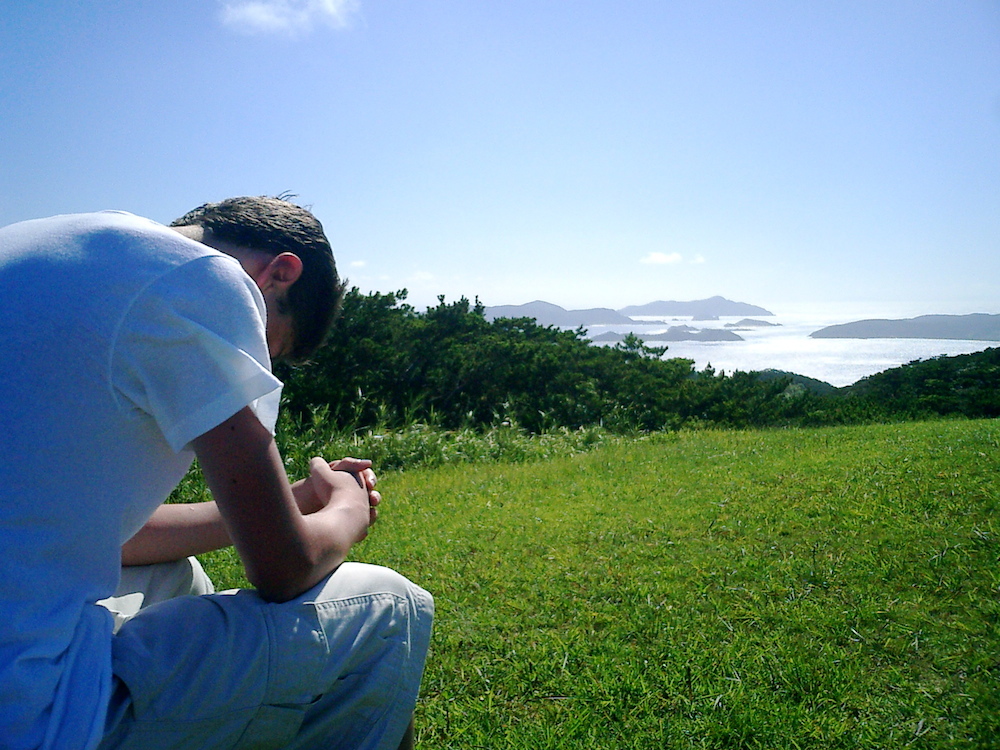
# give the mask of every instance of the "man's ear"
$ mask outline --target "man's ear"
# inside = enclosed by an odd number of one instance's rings
[[[262,270],[257,281],[262,289],[272,284],[281,289],[286,290],[300,278],[304,266],[299,256],[289,252],[284,252],[272,258]]]

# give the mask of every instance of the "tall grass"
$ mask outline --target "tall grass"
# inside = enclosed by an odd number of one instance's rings
[[[531,434],[508,419],[487,428],[446,429],[416,421],[400,429],[377,428],[360,431],[345,431],[335,426],[324,411],[313,415],[311,422],[297,422],[283,415],[278,434],[279,444],[290,472],[298,474],[307,471],[308,462],[314,455],[337,456],[350,455],[372,459],[381,472],[461,463],[498,462],[522,463],[587,452],[602,444],[621,442],[624,438],[597,427],[585,427],[577,429],[555,428],[540,434]]]
[[[395,567],[436,594],[437,624],[418,712],[418,744],[430,748],[994,748],[1000,736],[1000,494],[1000,423],[983,421],[758,432],[705,431],[592,442],[589,452],[552,447],[545,460],[452,463],[385,473],[383,517],[354,558]],[[207,562],[214,576],[236,580],[234,558],[218,554]]]

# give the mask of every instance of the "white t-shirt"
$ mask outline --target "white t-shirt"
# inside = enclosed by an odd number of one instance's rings
[[[91,748],[101,739],[111,684],[112,616],[95,602],[113,594],[119,573],[121,544],[132,536],[182,478],[194,457],[187,444],[249,404],[273,433],[281,384],[271,373],[265,334],[265,306],[259,290],[237,261],[153,222],[117,211],[29,221],[0,229],[0,737],[4,748]]]

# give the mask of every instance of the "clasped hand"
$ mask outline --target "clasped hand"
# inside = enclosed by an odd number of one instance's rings
[[[377,519],[377,507],[381,500],[381,494],[375,489],[377,479],[370,460],[346,457],[336,461],[328,462],[317,456],[310,461],[310,476],[292,484],[293,495],[300,510],[306,516],[327,506],[333,501],[359,504],[367,500],[369,517],[368,526],[374,524]],[[359,488],[365,492],[350,491],[351,485],[344,484],[337,473],[350,473]]]

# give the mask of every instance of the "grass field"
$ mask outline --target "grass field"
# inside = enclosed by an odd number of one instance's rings
[[[436,629],[417,713],[419,747],[539,750],[554,748],[1000,748],[1000,422],[956,422],[757,432],[698,431],[610,442],[583,453],[521,463],[465,463],[383,474],[385,500],[381,521],[353,558],[391,566],[431,590],[437,601]],[[231,551],[209,557],[206,568],[225,586],[241,583]]]

